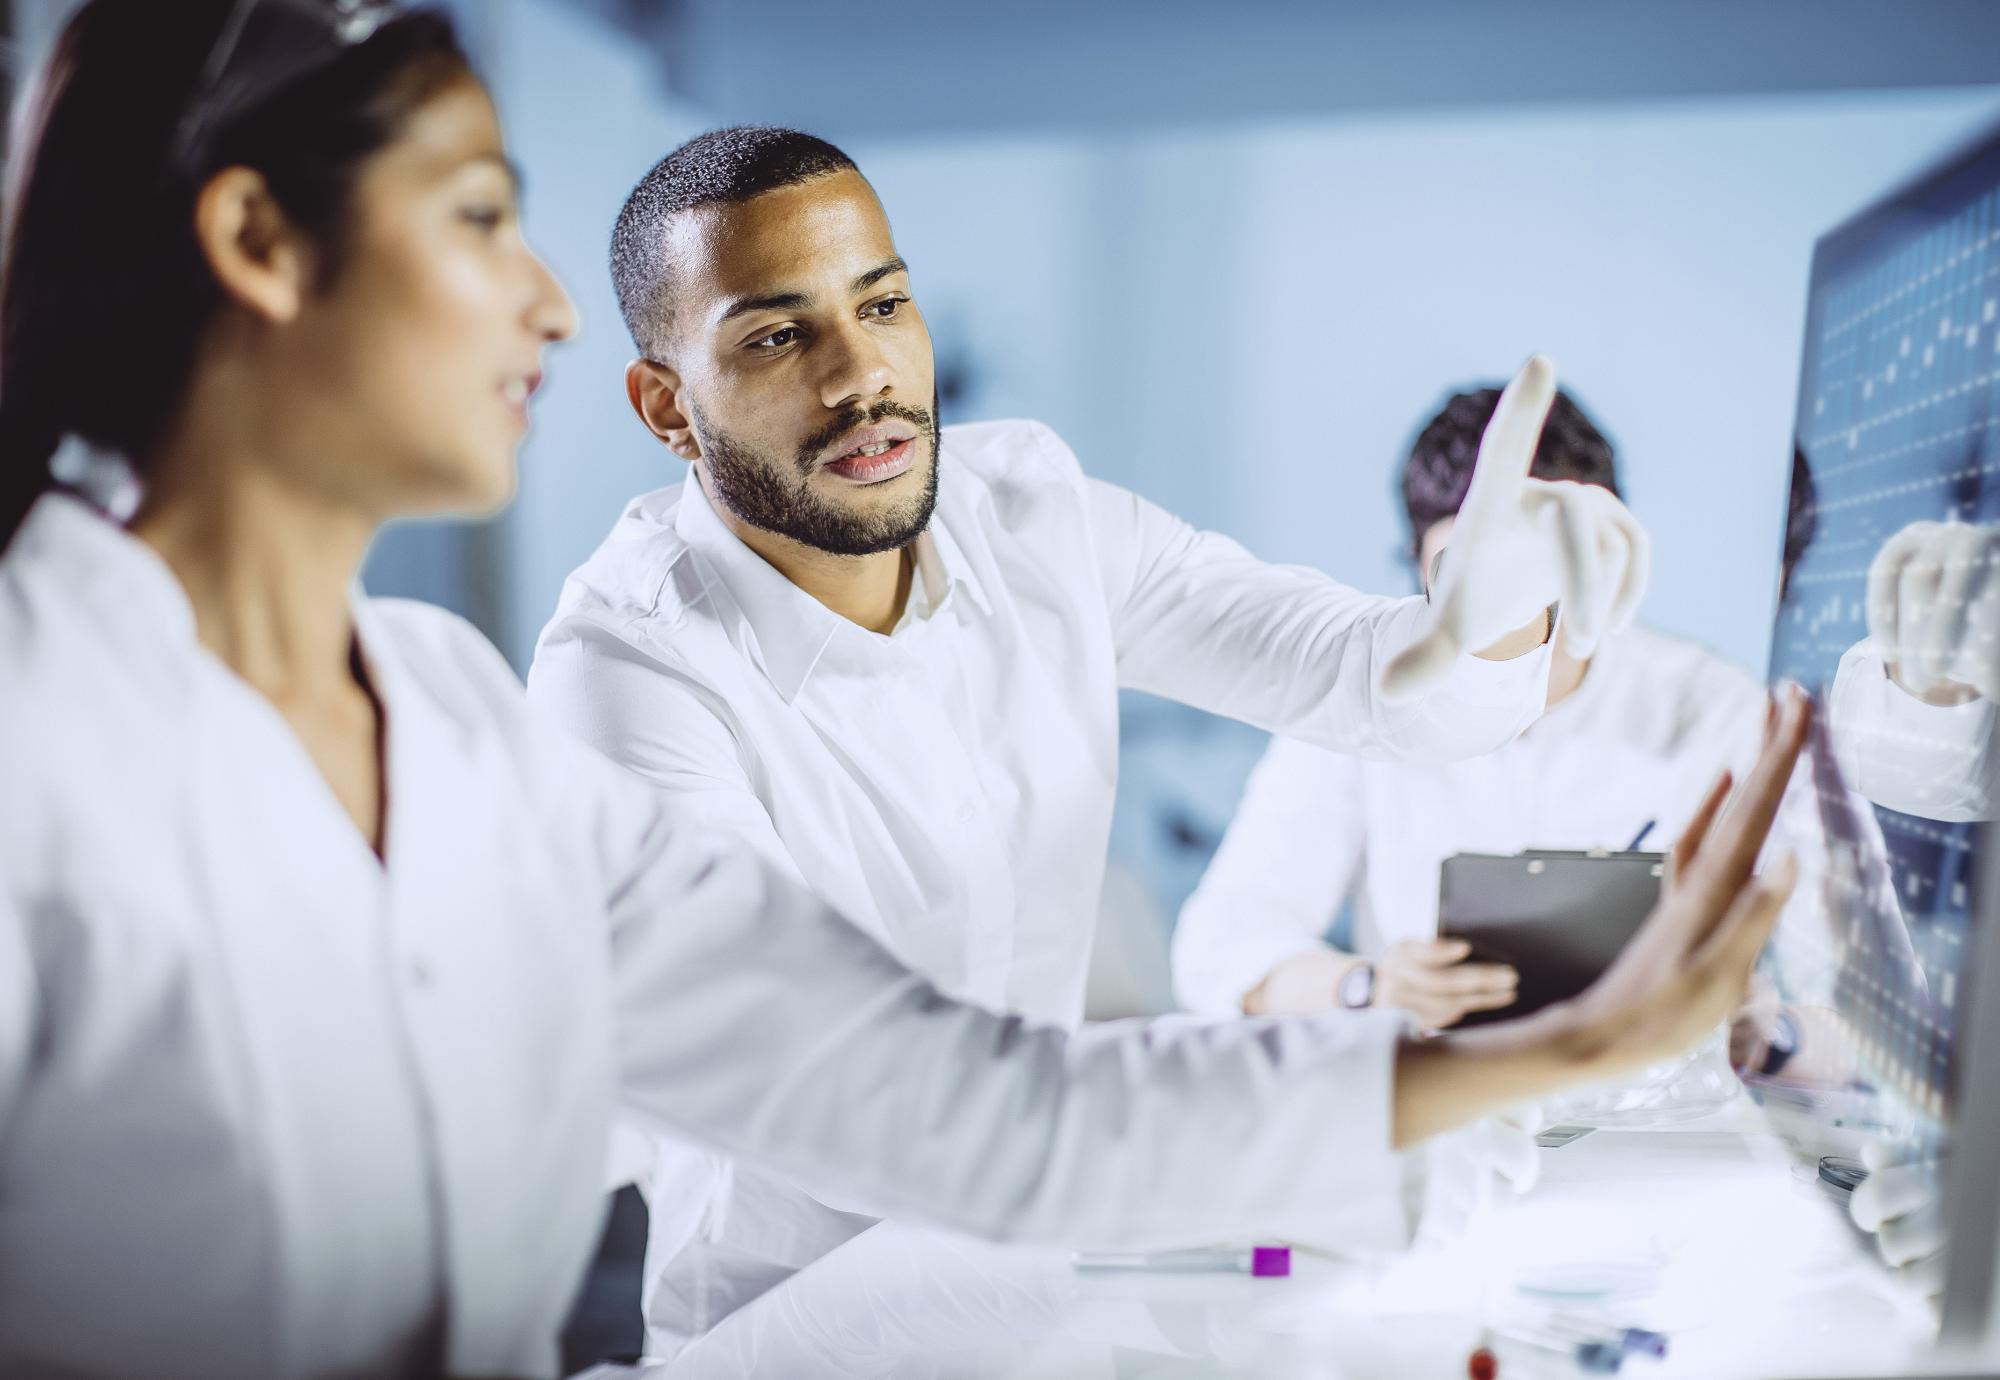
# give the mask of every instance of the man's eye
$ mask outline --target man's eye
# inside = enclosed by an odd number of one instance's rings
[[[902,302],[907,299],[895,298],[890,298],[871,304],[868,310],[879,319],[887,319],[895,316]]]
[[[503,219],[503,213],[498,207],[467,207],[460,210],[461,218],[485,231],[497,230]]]
[[[793,326],[785,326],[753,342],[754,347],[776,349],[792,343],[800,337],[799,329]]]

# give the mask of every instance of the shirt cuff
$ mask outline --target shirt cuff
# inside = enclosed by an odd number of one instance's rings
[[[1280,964],[1298,955],[1333,948],[1320,939],[1290,931],[1253,929],[1224,934],[1205,972],[1178,995],[1191,1011],[1212,1015],[1243,1015],[1242,998]]]

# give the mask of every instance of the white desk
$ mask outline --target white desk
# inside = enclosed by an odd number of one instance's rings
[[[1623,1376],[1715,1379],[1897,1373],[1922,1357],[1926,1325],[1913,1305],[1895,1294],[1834,1201],[1743,1100],[1719,1116],[1671,1130],[1600,1130],[1543,1156],[1543,1178],[1530,1195],[1499,1204],[1463,1235],[1369,1267],[1295,1253],[1295,1277],[1279,1281],[1222,1276],[1077,1276],[1066,1252],[995,1247],[892,1222],[870,1230],[738,1314],[669,1367],[642,1367],[643,1377],[868,1375],[1006,1380],[1140,1380],[1216,1376],[1334,1380],[1459,1380],[1484,1325],[1523,1315],[1519,1286],[1549,1282],[1552,1268],[1619,1266],[1648,1286],[1614,1308],[1620,1321],[1656,1328],[1672,1338],[1666,1361],[1628,1360]],[[1506,1379],[1578,1375],[1573,1362],[1500,1340],[1496,1345]]]

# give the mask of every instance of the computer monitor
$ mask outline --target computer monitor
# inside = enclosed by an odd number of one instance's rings
[[[2000,943],[1994,943],[2000,860],[1994,852],[1996,745],[1990,667],[2000,667],[1996,608],[1969,600],[2000,547],[2000,354],[2000,132],[1996,132],[1822,237],[1813,256],[1784,560],[1769,672],[1817,691],[1824,709],[1810,750],[1820,865],[1805,872],[1816,895],[1787,914],[1773,953],[1804,1001],[1817,1002],[1850,1064],[1834,1106],[1915,1154],[1940,1157],[1948,1243],[1945,1338],[1962,1345],[1984,1338],[1993,1309],[2000,1224]],[[1818,923],[1818,942],[1796,930]]]

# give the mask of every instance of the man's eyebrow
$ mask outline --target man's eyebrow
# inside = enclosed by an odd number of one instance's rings
[[[793,291],[766,295],[735,299],[716,319],[718,325],[738,316],[762,311],[797,310],[812,306],[812,298],[804,292]]]
[[[791,291],[736,299],[729,303],[716,319],[718,325],[738,316],[763,311],[790,311],[811,308],[815,300],[805,292]],[[868,270],[853,280],[853,290],[862,291],[891,275],[908,270],[905,262],[898,255]]]
[[[852,286],[855,291],[862,291],[872,286],[884,278],[900,272],[907,272],[907,264],[900,256],[896,256],[869,270],[855,279]]]

